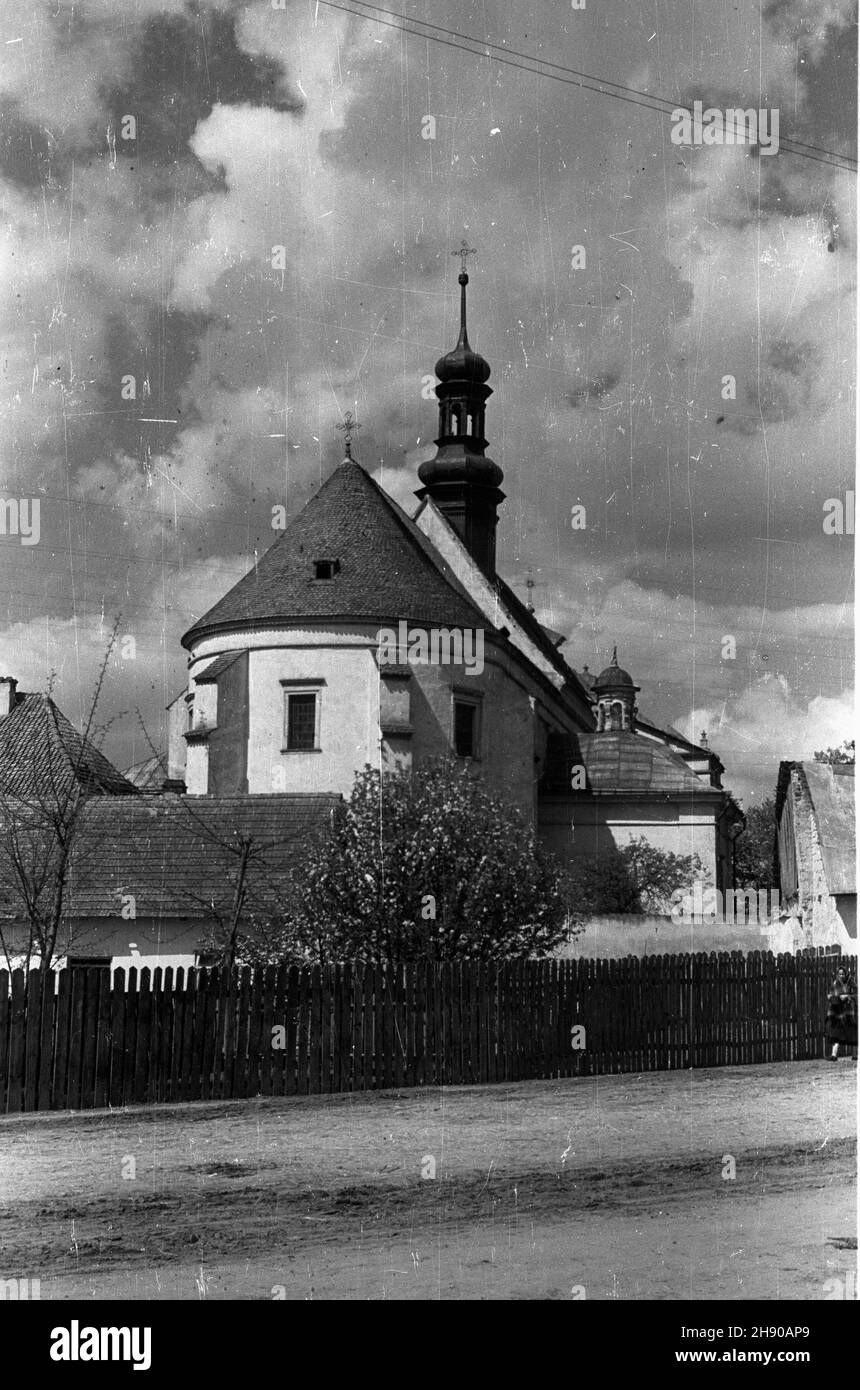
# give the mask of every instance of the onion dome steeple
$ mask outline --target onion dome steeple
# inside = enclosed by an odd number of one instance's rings
[[[485,404],[492,390],[486,383],[491,371],[489,364],[469,343],[466,318],[466,288],[469,278],[465,268],[467,255],[474,254],[463,241],[460,251],[452,253],[461,256],[460,287],[460,331],[456,346],[438,360],[435,368],[439,383],[435,389],[439,404],[439,433],[436,440],[437,452],[433,459],[422,464],[418,471],[423,487],[416,493],[420,499],[429,496],[460,536],[475,560],[489,576],[495,573],[495,537],[498,504],[505,498],[499,486],[503,480],[502,469],[486,455],[487,441],[484,435]]]
[[[613,646],[612,663],[602,671],[594,683],[593,692],[597,699],[597,732],[634,731],[637,709],[635,697],[639,690],[629,673],[617,664],[617,646]]]
[[[461,287],[460,302],[460,334],[455,348],[440,358],[436,364],[435,371],[440,382],[457,381],[485,383],[491,374],[491,367],[481,355],[473,351],[469,343],[467,330],[466,289],[469,279],[465,266],[465,257],[475,253],[467,247],[464,240],[460,251],[451,254],[461,255],[463,267],[457,279]]]

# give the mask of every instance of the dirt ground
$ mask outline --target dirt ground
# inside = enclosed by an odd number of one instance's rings
[[[855,1263],[855,1063],[823,1061],[489,1086],[183,1105],[0,1118],[0,1278],[40,1278],[42,1299],[134,1298],[149,1299],[822,1299]]]

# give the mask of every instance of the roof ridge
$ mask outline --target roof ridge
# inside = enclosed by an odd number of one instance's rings
[[[400,505],[356,459],[351,461],[361,468],[364,476],[391,511],[395,520],[401,527],[409,540],[417,543],[426,559],[433,565],[444,582],[472,607],[483,624],[488,623],[492,632],[497,633],[498,629],[477,606],[468,591],[429,539]]]
[[[501,575],[495,574],[494,581],[502,598],[513,610],[513,615],[559,673],[564,676],[567,683],[578,687],[588,703],[591,698],[590,688],[584,683],[580,675],[561,652],[559,647],[554,646],[547,636],[542,624],[515,592],[510,584]]]

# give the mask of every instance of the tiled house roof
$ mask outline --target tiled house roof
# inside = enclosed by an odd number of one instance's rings
[[[87,793],[113,796],[134,794],[136,789],[99,751],[90,741],[84,739],[48,696],[43,694],[22,694],[8,715],[0,721],[0,794],[25,800],[48,796],[64,796],[75,783]]]
[[[487,621],[417,527],[356,461],[347,460],[334,472],[251,570],[183,636],[186,648],[206,632],[231,630],[246,625],[270,625],[298,619],[367,619],[389,623],[402,620],[448,627],[487,628]],[[329,579],[316,579],[314,562],[320,558],[338,561],[336,573]]]
[[[571,770],[576,765],[584,766],[586,775],[585,791],[612,794],[638,793],[726,797],[724,792],[711,786],[691,771],[683,759],[662,744],[628,730],[593,734],[552,734],[548,742],[547,755],[541,789],[549,794],[570,792]]]
[[[248,880],[252,890],[274,908],[282,899],[282,889],[308,835],[326,826],[342,799],[338,796],[293,794],[192,798],[168,794],[143,794],[121,802],[92,799],[84,808],[80,835],[74,852],[69,892],[70,914],[77,918],[120,917],[123,895],[134,896],[136,917],[200,919],[210,915],[209,905],[229,903],[238,864],[243,836],[253,844]]]

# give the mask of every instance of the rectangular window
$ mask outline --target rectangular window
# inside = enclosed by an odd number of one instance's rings
[[[454,698],[454,745],[457,756],[464,757],[475,757],[477,750],[477,718],[478,712],[477,705],[470,701]]]
[[[317,746],[316,736],[317,724],[317,694],[313,692],[300,692],[287,694],[287,735],[286,748],[291,751],[301,751],[314,750]]]
[[[385,670],[380,677],[380,723],[383,733],[390,731],[411,731],[411,673],[403,675]]]

